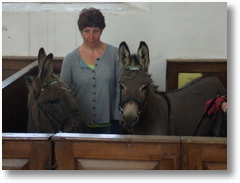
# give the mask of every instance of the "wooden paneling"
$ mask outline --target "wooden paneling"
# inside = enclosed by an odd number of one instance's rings
[[[203,165],[203,169],[206,170],[227,170],[227,163],[204,163]]]
[[[20,57],[22,56],[16,57],[11,57],[3,56],[2,59],[2,80],[4,80],[11,76],[25,67],[37,60],[37,57]],[[59,74],[61,69],[63,58],[64,57],[54,57],[53,60],[54,68],[53,68],[55,73],[58,74]]]
[[[54,140],[56,162],[59,170],[66,169],[70,170],[79,169],[102,169],[106,170],[113,169],[132,169],[136,170],[143,169],[178,169],[180,166],[180,137],[161,136],[119,135],[104,135],[82,134],[62,134],[53,135],[53,142]]]
[[[150,170],[155,170],[159,169],[160,163],[157,161],[135,161],[117,160],[103,160],[85,159],[77,159],[77,169],[82,170],[103,170],[101,169],[108,170],[145,170],[143,169]]]
[[[169,91],[174,90],[178,88],[178,74],[181,73],[202,73],[203,77],[205,75],[210,75],[217,76],[224,86],[227,88],[227,60],[221,59],[216,60],[210,59],[200,59],[192,60],[190,59],[186,60],[181,59],[177,60],[167,60],[166,79],[166,91]]]
[[[38,58],[35,57],[2,57],[2,80],[4,80],[19,71],[33,62]]]
[[[82,134],[66,133],[49,134],[11,133],[3,133],[2,140],[2,156],[3,160],[2,168],[19,170],[28,169],[46,169],[69,170],[158,170],[175,170],[179,169],[186,170],[227,170],[227,138],[205,137],[191,137],[169,136],[125,135]]]
[[[50,139],[53,134],[38,134],[12,133],[2,133],[2,169],[5,170],[21,170],[25,169],[36,170],[42,170],[52,164],[52,145]]]
[[[60,74],[62,65],[63,58],[53,58],[53,69],[55,74]]]
[[[227,138],[207,137],[181,137],[182,141],[181,157],[182,163],[181,161],[182,169],[187,170],[205,170],[203,169],[210,170],[226,170],[227,168]]]
[[[29,159],[2,159],[2,170],[29,170]]]

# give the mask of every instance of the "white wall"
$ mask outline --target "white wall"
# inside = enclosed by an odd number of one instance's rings
[[[129,46],[132,53],[136,52],[140,41],[144,41],[148,44],[150,51],[150,68],[149,73],[151,73],[155,84],[158,85],[160,90],[165,90],[166,70],[166,60],[177,58],[212,58],[227,59],[227,3],[153,3],[135,3],[128,3],[133,6],[130,10],[116,11],[100,7],[105,17],[107,25],[102,36],[102,41],[118,46],[122,41],[126,41]],[[80,9],[72,11],[24,11],[20,9],[11,12],[2,10],[2,56],[36,56],[40,47],[44,47],[47,53],[52,52],[54,56],[63,57],[71,50],[81,44],[82,40],[76,24]]]

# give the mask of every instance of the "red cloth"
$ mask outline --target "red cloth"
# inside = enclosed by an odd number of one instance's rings
[[[207,115],[209,117],[212,115],[215,110],[222,111],[219,105],[219,103],[223,101],[227,102],[227,96],[225,96],[227,95],[216,98],[214,102],[213,103],[211,102],[215,99],[212,99],[206,102],[204,112],[206,112],[206,111],[211,103],[212,103],[211,108],[208,110]]]

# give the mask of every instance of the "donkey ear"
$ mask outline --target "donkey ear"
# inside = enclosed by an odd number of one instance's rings
[[[128,47],[126,43],[127,42],[122,42],[119,47],[118,53],[119,55],[119,62],[122,64],[123,68],[127,68],[125,67],[131,64],[130,56],[130,52]]]
[[[137,54],[138,56],[139,63],[142,67],[142,69],[146,72],[148,72],[149,62],[150,64],[149,55],[149,50],[147,44],[145,42],[141,41],[139,46]]]
[[[32,77],[28,76],[24,76],[25,81],[27,85],[28,86],[32,85],[33,81]]]
[[[38,57],[38,62],[39,70],[41,70],[43,63],[46,57],[46,54],[44,48],[40,48],[39,50]]]
[[[43,63],[42,68],[40,72],[40,79],[42,83],[48,82],[47,81],[50,77],[53,72],[53,63],[52,58],[53,60],[53,55],[51,52],[46,58]]]

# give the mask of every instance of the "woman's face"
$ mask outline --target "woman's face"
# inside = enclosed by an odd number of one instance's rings
[[[87,28],[83,28],[82,33],[81,31],[83,39],[85,44],[86,44],[90,47],[95,47],[100,41],[100,37],[102,33],[101,29],[97,27],[96,28],[94,27],[85,27]]]

